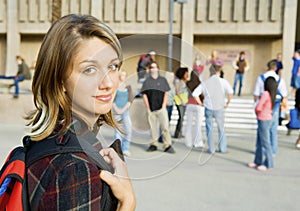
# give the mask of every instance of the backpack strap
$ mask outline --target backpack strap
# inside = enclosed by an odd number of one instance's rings
[[[265,81],[265,79],[264,74],[261,74],[260,77],[263,82]]]
[[[277,104],[281,102],[282,96],[282,95],[279,89],[277,88],[276,103]],[[265,81],[265,77],[264,74],[261,74],[260,77],[263,82]],[[279,80],[277,82],[278,86],[280,83],[281,79],[279,76]]]
[[[65,153],[73,153],[80,152],[84,153],[96,164],[98,168],[112,172],[111,168],[107,164],[103,158],[96,149],[85,140],[87,138],[95,138],[89,134],[88,136],[80,137],[68,131],[65,135],[61,136],[53,136],[37,142],[32,141],[28,135],[23,138],[23,143],[26,150],[26,166],[29,166],[40,159],[48,156]]]

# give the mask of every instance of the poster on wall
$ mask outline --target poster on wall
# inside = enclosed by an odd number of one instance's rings
[[[250,64],[251,60],[250,50],[249,52],[249,50],[239,49],[241,50],[215,50],[218,52],[218,56],[225,64],[228,63],[233,63],[231,62],[235,60],[235,59],[239,57],[239,53],[242,51],[246,52],[245,53],[246,58]]]

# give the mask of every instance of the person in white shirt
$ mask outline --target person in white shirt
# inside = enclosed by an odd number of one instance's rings
[[[217,124],[219,137],[219,152],[223,153],[227,153],[227,141],[224,126],[224,108],[227,108],[233,95],[233,90],[229,82],[222,78],[220,78],[221,67],[217,65],[211,65],[209,69],[210,73],[210,77],[202,83],[194,90],[192,94],[196,101],[201,105],[201,101],[200,100],[199,95],[203,93],[204,97],[204,101],[206,124],[206,131],[208,143],[208,153],[215,153],[215,144],[213,138],[213,118],[215,118]],[[225,94],[228,94],[226,105],[225,102]]]
[[[283,78],[280,78],[276,73],[277,65],[276,61],[272,60],[267,63],[268,71],[263,74],[258,76],[253,93],[254,97],[255,104],[258,102],[259,98],[264,91],[264,81],[269,77],[274,77],[278,84],[278,89],[277,102],[275,106],[273,107],[272,118],[272,124],[270,130],[270,137],[272,152],[275,156],[278,150],[277,135],[277,129],[279,122],[279,110],[281,98],[286,98],[287,96],[287,91],[286,84]]]

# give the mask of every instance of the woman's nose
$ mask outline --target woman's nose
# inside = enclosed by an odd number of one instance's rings
[[[109,89],[113,87],[113,82],[109,73],[110,72],[107,72],[103,74],[100,78],[99,85],[99,89]]]

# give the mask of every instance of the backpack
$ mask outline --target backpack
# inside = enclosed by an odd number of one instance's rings
[[[0,210],[5,210],[10,211],[14,210],[19,211],[23,211],[21,210],[27,211],[28,207],[26,203],[27,199],[27,195],[23,195],[23,193],[26,193],[25,174],[26,167],[25,160],[25,152],[24,147],[16,147],[11,151],[6,160],[0,172]]]
[[[274,108],[273,106],[273,111],[281,106],[280,105],[282,99],[282,95],[279,89],[277,89],[277,93]],[[261,74],[260,77],[263,82],[265,82],[265,81],[266,77],[265,79],[264,74]],[[280,84],[281,78],[279,78],[279,80],[277,82],[278,86]]]
[[[285,126],[289,129],[300,129],[300,117],[298,109],[294,108],[296,109],[291,109],[290,112],[290,120],[288,124]]]
[[[150,64],[151,60],[151,56],[149,54],[146,54],[142,55],[138,63],[138,67],[143,67],[141,68],[146,69],[146,67]]]
[[[13,211],[22,211],[37,210],[40,198],[36,198],[32,202],[30,208],[29,205],[26,178],[26,168],[38,160],[48,156],[63,153],[81,152],[84,153],[97,165],[98,169],[107,170],[111,172],[113,171],[107,164],[103,158],[96,149],[86,141],[81,140],[85,138],[96,138],[89,134],[86,136],[81,138],[68,131],[65,135],[60,137],[56,136],[42,140],[43,141],[35,142],[32,141],[28,135],[23,138],[23,146],[20,146],[13,149],[8,156],[0,172],[0,210]],[[117,209],[118,201],[113,194],[109,186],[103,181],[103,189],[101,203],[101,210],[108,211]],[[120,140],[116,140],[110,147],[114,148],[122,159],[124,159],[121,149],[121,145]]]

